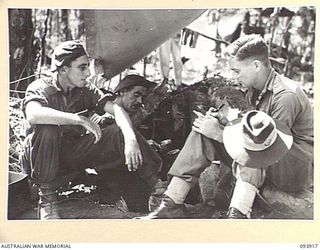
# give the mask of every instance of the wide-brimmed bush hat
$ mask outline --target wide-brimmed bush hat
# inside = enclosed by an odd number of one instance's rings
[[[270,166],[281,160],[290,149],[293,142],[293,138],[290,129],[282,122],[272,118],[262,111],[253,110],[248,112],[241,118],[231,121],[225,128],[223,134],[223,142],[226,150],[233,160],[244,166],[254,168],[262,168]]]
[[[157,84],[154,82],[149,81],[144,78],[144,77],[138,75],[134,75],[132,74],[127,76],[121,80],[114,90],[114,93],[116,93],[124,89],[136,86],[143,86],[148,89],[152,89],[152,88],[156,87]]]

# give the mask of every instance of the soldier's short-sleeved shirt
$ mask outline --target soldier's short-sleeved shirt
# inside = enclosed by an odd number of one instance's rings
[[[48,107],[57,110],[70,113],[76,113],[87,110],[90,111],[81,114],[88,117],[90,112],[94,107],[100,98],[102,98],[103,94],[99,89],[94,86],[89,84],[81,88],[75,87],[66,93],[63,91],[55,77],[49,77],[36,80],[28,86],[25,97],[23,101],[22,108],[25,115],[25,108],[28,103],[32,101],[36,101],[40,103],[43,107]],[[85,133],[85,129],[81,126],[73,126],[63,125],[61,130],[63,134],[74,136],[80,135]],[[27,134],[31,133],[34,127],[27,124]]]

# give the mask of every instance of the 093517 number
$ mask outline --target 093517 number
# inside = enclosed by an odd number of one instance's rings
[[[318,248],[318,244],[301,244],[298,246],[302,249],[313,249]]]

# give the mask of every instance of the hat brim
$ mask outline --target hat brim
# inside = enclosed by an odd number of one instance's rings
[[[149,81],[145,79],[143,80],[124,80],[119,82],[119,83],[114,90],[114,94],[115,93],[127,88],[137,86],[141,86],[145,87],[148,91],[156,87],[157,85],[157,83]]]
[[[276,124],[277,136],[276,140],[271,146],[264,150],[260,151],[255,151],[249,150],[244,147],[243,138],[243,130],[241,120],[241,118],[235,120],[230,122],[225,128],[223,134],[223,142],[226,150],[233,160],[242,165],[247,167],[254,168],[264,168],[272,165],[283,158],[285,154],[289,151],[291,147],[293,142],[293,138],[289,128],[284,124],[278,120],[274,120]]]

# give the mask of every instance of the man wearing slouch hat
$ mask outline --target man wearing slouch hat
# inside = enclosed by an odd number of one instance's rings
[[[76,173],[87,168],[99,167],[99,171],[111,168],[124,168],[130,172],[136,172],[142,182],[146,183],[151,189],[156,187],[161,181],[157,174],[162,163],[160,157],[154,152],[140,133],[134,129],[130,117],[141,106],[143,97],[148,89],[154,86],[154,83],[148,81],[142,77],[134,75],[128,76],[121,81],[118,88],[118,95],[105,95],[98,89],[86,81],[89,75],[89,59],[86,51],[80,41],[67,41],[60,44],[55,48],[52,58],[51,70],[53,73],[52,77],[42,78],[35,81],[28,86],[23,104],[23,110],[28,124],[24,150],[21,159],[24,170],[39,189],[39,205],[40,219],[60,219],[57,203],[57,181],[60,177],[72,173]],[[97,114],[103,114],[107,112],[114,116],[115,123],[104,126],[97,123],[98,119],[90,119]]]

